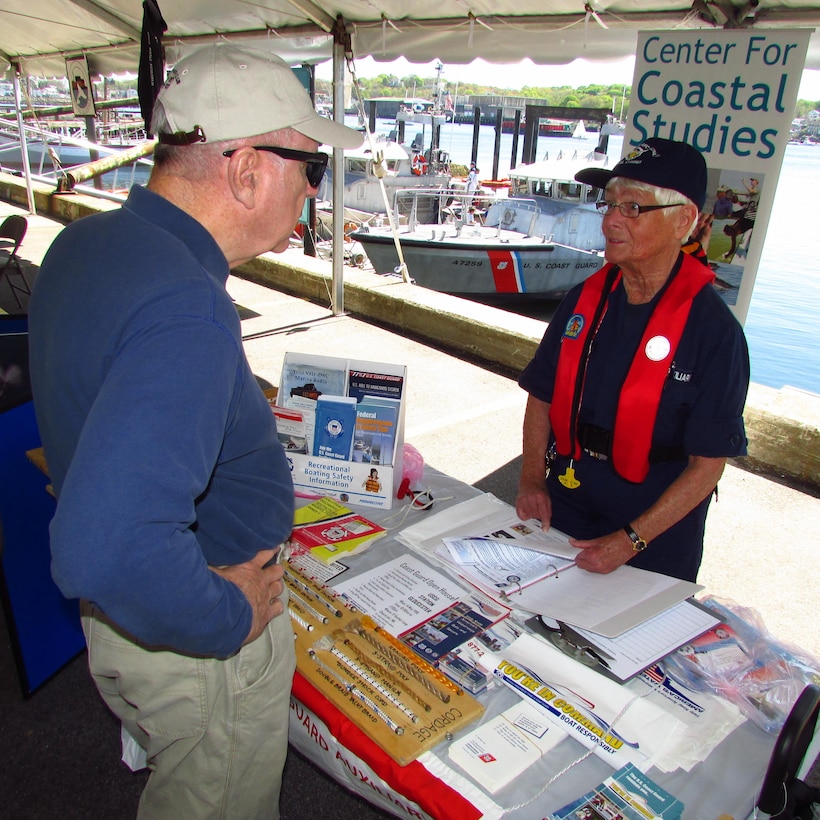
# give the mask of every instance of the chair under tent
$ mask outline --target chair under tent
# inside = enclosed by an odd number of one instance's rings
[[[0,241],[5,240],[10,247],[8,257],[0,270],[0,280],[5,279],[8,283],[18,308],[22,308],[19,294],[31,295],[31,290],[17,254],[27,230],[28,224],[27,219],[20,215],[11,215],[5,219],[0,227]],[[11,277],[18,277],[21,283],[15,284]]]

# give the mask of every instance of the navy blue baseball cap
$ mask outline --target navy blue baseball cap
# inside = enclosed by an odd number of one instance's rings
[[[688,143],[653,137],[648,139],[633,149],[610,170],[598,168],[583,169],[574,175],[577,181],[604,189],[612,178],[617,177],[634,180],[658,187],[674,190],[688,198],[701,210],[705,204],[707,185],[707,166],[702,154]]]

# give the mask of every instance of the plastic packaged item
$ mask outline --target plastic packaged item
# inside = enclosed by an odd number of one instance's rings
[[[664,666],[668,674],[679,679],[692,689],[714,692],[737,705],[746,717],[768,733],[775,733],[779,731],[800,693],[809,683],[820,683],[820,660],[798,647],[776,639],[767,630],[757,610],[711,596],[707,596],[699,601],[719,616],[723,623],[666,657]]]

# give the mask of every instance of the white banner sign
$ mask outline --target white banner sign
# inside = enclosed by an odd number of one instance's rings
[[[702,30],[640,33],[623,151],[625,155],[650,136],[686,141],[704,153],[709,170],[705,212],[715,216],[707,255],[716,274],[716,285],[741,321],[745,320],[791,124],[811,30]]]
[[[84,57],[66,59],[66,75],[70,89],[73,111],[76,116],[95,116],[95,106],[93,92],[93,86],[90,79],[87,61]]]

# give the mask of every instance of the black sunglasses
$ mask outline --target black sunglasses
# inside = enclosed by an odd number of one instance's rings
[[[271,152],[286,159],[304,162],[306,166],[306,176],[311,187],[318,188],[326,170],[330,158],[328,154],[321,152],[308,152],[276,146],[252,146],[254,150]],[[240,148],[223,151],[223,156],[230,157]]]

